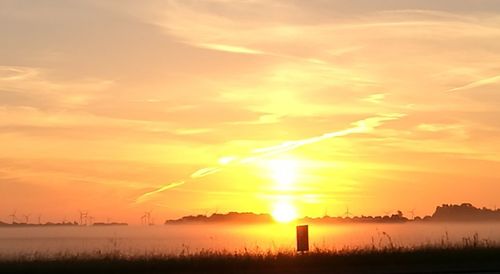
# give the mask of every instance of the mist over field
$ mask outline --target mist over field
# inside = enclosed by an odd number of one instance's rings
[[[181,255],[194,254],[203,250],[238,252],[293,252],[295,248],[295,226],[287,224],[252,225],[224,224],[199,225],[105,227],[44,227],[22,228],[0,228],[0,258],[12,258],[24,254],[50,258],[63,254],[72,255],[85,254],[113,254],[117,252],[129,256],[143,256],[148,254]],[[398,247],[443,246],[465,245],[464,238],[473,241],[476,236],[480,242],[487,242],[490,246],[500,243],[500,223],[409,223],[407,224],[350,224],[328,225],[313,225],[309,228],[311,251],[316,248],[324,250],[357,249],[380,249]]]

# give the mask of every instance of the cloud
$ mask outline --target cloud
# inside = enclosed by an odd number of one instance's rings
[[[500,82],[500,75],[492,77],[491,77],[478,80],[465,85],[453,88],[448,90],[448,91],[452,92],[459,91],[474,89],[480,87],[491,85],[495,84]]]
[[[371,103],[378,104],[382,103],[386,96],[386,94],[382,93],[378,93],[380,94],[374,94],[367,96],[369,97],[363,98],[363,101],[369,102]]]
[[[445,124],[421,124],[416,128],[419,130],[432,132],[436,132],[452,130],[459,129],[463,129],[463,126],[459,125]]]
[[[10,66],[0,66],[0,81],[4,82],[9,81],[16,81],[23,80],[35,77],[39,74],[39,69],[35,68],[28,67]]]
[[[152,21],[163,28],[167,34],[177,38],[180,42],[199,47],[244,54],[265,54],[292,57],[329,62],[323,58],[329,54],[334,56],[353,53],[360,50],[378,46],[374,44],[366,44],[366,41],[378,37],[382,39],[386,37],[413,38],[425,37],[425,39],[438,40],[444,37],[463,37],[468,36],[481,37],[499,35],[499,30],[494,26],[498,19],[492,16],[478,21],[479,16],[473,13],[461,16],[452,10],[432,10],[432,2],[407,9],[408,3],[401,4],[387,3],[383,5],[372,5],[365,3],[363,7],[370,6],[367,11],[357,12],[356,20],[337,15],[343,10],[356,8],[356,4],[348,5],[340,3],[327,3],[323,1],[309,1],[302,3],[283,1],[272,3],[261,1],[240,2],[236,3],[221,1],[195,2],[174,1],[161,8],[165,10],[164,17],[157,17]]]
[[[207,44],[201,43],[203,44],[198,44],[199,47],[204,48],[221,51],[233,53],[252,54],[264,54],[264,52],[257,50],[247,48],[243,47],[226,45],[220,44]]]
[[[47,109],[66,109],[77,108],[88,103],[100,95],[100,92],[108,89],[114,85],[114,81],[110,80],[100,79],[56,80],[51,77],[49,71],[45,69],[33,67],[7,66],[0,66],[0,91],[8,98],[0,103],[6,106],[10,105],[17,106],[21,105],[27,107]]]

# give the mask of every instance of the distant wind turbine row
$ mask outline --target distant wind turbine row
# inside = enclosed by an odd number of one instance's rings
[[[25,214],[19,215],[17,214],[17,210],[15,210],[10,214],[7,216],[11,219],[11,224],[33,224],[31,223],[30,222],[30,218],[33,214]],[[83,226],[92,225],[94,222],[94,217],[89,215],[90,214],[86,211],[81,211],[80,209],[79,214],[79,225]],[[39,214],[35,217],[37,217],[37,221],[38,225],[42,225],[42,214]],[[61,223],[65,223],[67,222],[66,217],[65,215]]]

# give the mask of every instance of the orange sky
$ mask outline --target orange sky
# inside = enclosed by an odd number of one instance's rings
[[[143,212],[151,209],[157,222],[189,214],[235,211],[271,212],[284,204],[293,206],[299,216],[342,215],[348,207],[353,214],[382,214],[400,209],[422,215],[431,213],[437,204],[469,202],[481,207],[500,205],[500,2],[495,0],[313,1],[218,0],[196,1],[66,1],[0,1],[0,213],[0,220],[5,222],[15,209],[20,214],[43,215],[45,220],[77,219],[78,210],[87,210],[99,221],[112,220],[138,223]],[[143,194],[171,184],[170,188],[142,198]]]

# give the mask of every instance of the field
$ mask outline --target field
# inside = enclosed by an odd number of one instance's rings
[[[180,254],[176,256],[158,254],[128,257],[120,253],[101,254],[97,252],[89,254],[69,255],[61,254],[57,257],[47,258],[40,254],[25,255],[14,259],[0,261],[0,273],[164,273],[500,273],[500,247],[471,242],[465,245],[457,246],[427,246],[402,248],[398,247],[378,249],[340,250],[327,250],[317,249],[305,254],[297,254],[293,251],[271,252],[254,252],[202,251],[192,254]]]
[[[500,273],[500,245],[497,224],[424,224],[334,226],[324,227],[312,226],[310,253],[297,254],[292,247],[295,242],[295,230],[280,226],[250,227],[245,230],[242,226],[120,227],[93,228],[89,227],[38,229],[3,229],[0,244],[0,273],[92,273],[249,273],[438,273]],[[276,234],[269,234],[268,231],[280,231]],[[270,241],[276,244],[263,245]]]

